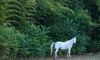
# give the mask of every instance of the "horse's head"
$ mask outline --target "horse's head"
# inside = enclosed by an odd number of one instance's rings
[[[73,43],[76,43],[76,37],[73,38]]]

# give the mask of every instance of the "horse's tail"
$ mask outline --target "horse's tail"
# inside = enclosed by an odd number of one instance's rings
[[[53,45],[56,43],[52,43],[51,46],[51,54],[52,56],[53,46]]]

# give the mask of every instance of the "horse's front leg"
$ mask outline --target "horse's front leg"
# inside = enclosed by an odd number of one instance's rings
[[[56,58],[59,56],[57,55],[58,49],[56,49],[55,54],[55,58]]]
[[[71,58],[71,49],[68,49],[67,56],[67,57]]]

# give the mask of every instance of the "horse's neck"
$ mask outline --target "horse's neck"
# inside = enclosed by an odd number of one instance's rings
[[[67,41],[66,42],[66,43],[69,42],[73,44],[74,43],[73,40],[69,40]]]

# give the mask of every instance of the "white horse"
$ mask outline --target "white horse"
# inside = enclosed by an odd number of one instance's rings
[[[68,48],[67,57],[70,57],[71,58],[71,49],[72,49],[74,43],[75,44],[76,43],[76,37],[73,38],[67,41],[63,42],[58,41],[58,42],[54,43],[51,44],[51,55],[52,55],[52,51],[53,51],[53,44],[55,49],[55,58],[58,57],[57,53],[59,51],[60,48],[61,50],[67,50]],[[55,44],[55,45],[54,45]]]

